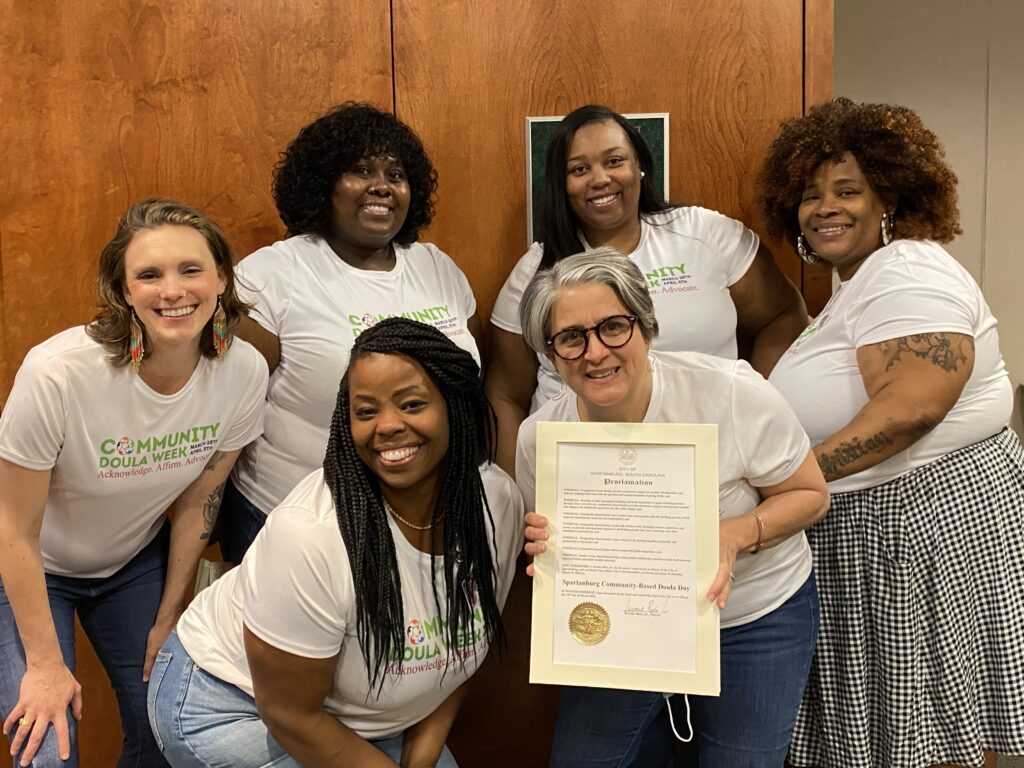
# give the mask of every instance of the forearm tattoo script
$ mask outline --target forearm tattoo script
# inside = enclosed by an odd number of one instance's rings
[[[859,437],[842,442],[831,452],[822,454],[817,461],[827,481],[835,480],[842,476],[843,469],[850,464],[867,455],[882,452],[892,445],[893,441],[882,431],[862,441]]]

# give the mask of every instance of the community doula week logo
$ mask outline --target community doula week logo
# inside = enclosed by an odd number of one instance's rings
[[[686,273],[685,262],[674,265],[668,265],[660,267],[645,273],[644,277],[652,294],[661,293],[670,293],[696,291],[698,287],[693,281],[692,276]]]
[[[399,317],[412,320],[433,326],[450,337],[458,335],[466,331],[458,326],[458,318],[452,314],[448,305],[437,305],[414,310],[391,313],[377,314],[366,312],[359,314],[348,314],[348,321],[352,329],[353,337],[357,337],[363,331],[372,327],[383,320],[393,317]]]
[[[158,435],[152,435],[139,438],[126,435],[105,438],[98,443],[97,464],[102,478],[145,475],[153,471],[160,471],[190,464],[206,461],[217,444],[217,437],[221,424],[217,423],[193,426]]]

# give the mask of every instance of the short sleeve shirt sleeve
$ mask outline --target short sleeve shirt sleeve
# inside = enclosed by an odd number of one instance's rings
[[[428,247],[434,248],[443,255],[450,267],[451,274],[450,279],[454,282],[464,313],[464,315],[467,320],[476,313],[477,308],[474,294],[467,278],[464,273],[451,258],[432,245]]]
[[[327,525],[308,510],[295,507],[280,507],[272,513],[240,566],[244,624],[256,635],[275,648],[306,658],[329,658],[340,651],[354,608],[354,595],[347,555],[338,529],[328,530]]]
[[[543,252],[543,245],[534,242],[529,251],[518,262],[504,284],[496,300],[490,319],[490,323],[502,330],[521,335],[520,307],[525,289],[537,271]]]
[[[851,319],[851,335],[855,348],[914,334],[948,332],[973,336],[978,310],[973,301],[975,294],[966,286],[960,285],[956,275],[945,269],[942,263],[929,263],[928,259],[908,260],[897,256],[865,275],[868,279],[860,290],[860,298],[852,305],[848,315]]]
[[[746,478],[752,486],[761,487],[779,484],[793,475],[805,460],[810,447],[810,441],[793,411],[777,391],[744,361],[737,361],[735,370],[737,375],[733,389],[733,433],[737,450],[746,469]]]
[[[515,460],[516,482],[522,495],[526,511],[535,511],[535,494],[536,470],[535,466],[536,450],[536,420],[529,418],[521,424],[518,435]]]
[[[26,469],[45,470],[53,468],[61,451],[66,433],[67,377],[64,367],[60,361],[39,350],[33,350],[26,358],[15,379],[14,385],[0,418],[0,457]]]
[[[237,417],[222,440],[219,449],[223,451],[239,450],[262,434],[266,394],[269,375],[266,363],[261,354],[248,344],[236,340],[235,344],[237,348],[228,352],[245,356],[245,362],[241,368],[241,379],[237,393]],[[210,361],[216,365],[217,361]]]
[[[756,255],[760,242],[756,234],[740,222],[715,211],[701,209],[701,215],[697,218],[698,230],[695,234],[718,249],[725,260],[724,266],[727,274],[727,284],[731,286],[737,282],[746,274]]]
[[[254,306],[250,316],[262,327],[280,337],[283,322],[292,301],[293,281],[293,256],[277,246],[269,246],[260,249],[246,257],[235,268],[236,290],[242,300]]]

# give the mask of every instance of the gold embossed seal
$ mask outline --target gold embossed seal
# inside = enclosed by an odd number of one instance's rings
[[[610,630],[610,620],[607,611],[597,603],[591,602],[584,602],[576,606],[570,614],[568,621],[569,632],[578,642],[584,645],[596,645],[606,638]]]

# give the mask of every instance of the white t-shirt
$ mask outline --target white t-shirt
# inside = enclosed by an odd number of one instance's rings
[[[87,335],[82,326],[63,331],[29,351],[20,369],[0,421],[0,457],[30,470],[52,470],[40,538],[44,568],[47,573],[97,579],[113,574],[152,540],[162,525],[167,508],[200,473],[214,451],[232,451],[243,447],[261,432],[267,375],[266,362],[252,346],[236,338],[224,360],[201,359],[187,384],[174,395],[161,395],[146,385],[130,366],[115,368],[106,362],[107,350]]]
[[[321,237],[300,235],[258,250],[236,265],[239,295],[254,306],[253,319],[280,339],[281,361],[271,376],[267,397],[265,432],[243,452],[232,475],[237,488],[264,513],[274,508],[304,476],[322,465],[331,418],[354,339],[361,331],[388,317],[400,316],[433,325],[480,361],[476,343],[466,324],[476,311],[474,295],[463,273],[448,256],[431,244],[395,245],[396,265],[388,272],[356,269],[344,262]]]
[[[769,379],[790,403],[815,445],[845,427],[868,401],[856,357],[857,348],[914,334],[947,332],[968,335],[975,339],[975,361],[973,371],[957,403],[937,427],[905,450],[871,468],[829,484],[832,494],[877,486],[953,451],[995,434],[1007,425],[1012,407],[1012,390],[999,349],[997,323],[973,277],[939,245],[931,241],[898,240],[872,254],[850,280],[844,281],[823,310],[780,359]]]
[[[643,423],[702,423],[718,425],[720,517],[727,518],[745,514],[761,502],[757,488],[779,484],[793,475],[805,460],[811,444],[790,408],[772,387],[744,361],[731,361],[703,354],[651,352],[653,391]],[[734,567],[735,583],[720,622],[723,628],[750,623],[780,606],[803,585],[811,571],[811,554],[803,532],[774,547],[765,549],[754,555],[739,553]],[[579,422],[577,395],[567,387],[524,421],[519,430],[516,459],[516,478],[528,510],[535,509],[536,447],[536,425],[540,422]]]
[[[667,212],[641,216],[641,241],[629,257],[644,272],[661,332],[652,344],[655,349],[672,352],[695,351],[730,359],[737,358],[736,324],[738,315],[728,289],[745,275],[754,259],[759,245],[759,238],[741,223],[716,212],[698,207],[680,207]],[[536,273],[543,254],[543,245],[535,242],[512,271],[497,297],[490,323],[505,331],[521,335],[520,305],[525,289]],[[531,413],[561,389],[563,385],[548,357],[539,355],[538,383],[531,407]],[[581,234],[580,238],[585,248],[590,248]]]
[[[334,504],[320,469],[307,476],[271,515],[241,564],[200,594],[182,617],[177,628],[182,643],[194,661],[207,672],[254,695],[243,642],[243,624],[272,647],[305,658],[329,658],[340,652],[332,689],[323,707],[364,739],[378,739],[396,735],[434,711],[453,690],[475,672],[488,650],[479,609],[474,621],[476,655],[469,651],[463,668],[453,662],[446,671],[445,635],[430,586],[430,556],[415,549],[389,517],[401,585],[406,628],[401,671],[396,663],[388,667],[381,697],[369,688],[367,672],[356,631],[356,597],[348,556],[338,525]],[[496,552],[494,556],[498,605],[503,606],[514,572],[516,557],[522,543],[523,501],[512,479],[493,464],[480,469],[495,528]],[[443,560],[436,557],[438,595],[444,607]]]

